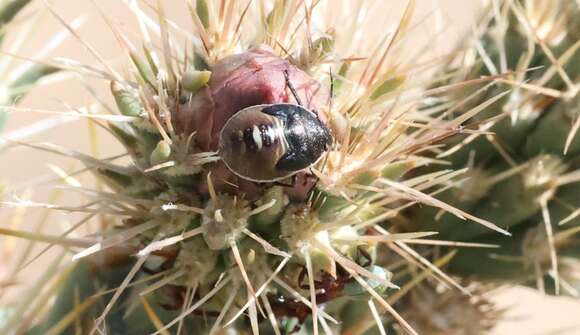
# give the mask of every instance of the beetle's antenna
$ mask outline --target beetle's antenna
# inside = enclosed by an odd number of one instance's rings
[[[332,106],[332,101],[334,97],[334,78],[332,70],[332,67],[329,67],[330,86],[330,103]]]
[[[283,70],[286,84],[290,90],[294,97],[296,101],[299,106],[303,106],[299,97],[294,87],[290,82],[288,70]]]
[[[332,67],[329,67],[330,88],[329,105],[329,114],[331,114],[333,105],[334,93],[334,78],[332,70]]]

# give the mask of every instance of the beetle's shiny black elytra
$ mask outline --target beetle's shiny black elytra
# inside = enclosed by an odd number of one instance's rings
[[[220,134],[219,151],[222,160],[231,171],[240,177],[254,182],[273,182],[287,178],[309,167],[318,161],[331,143],[332,138],[329,130],[316,114],[299,105],[282,103],[284,104],[257,105],[245,108],[233,115],[225,124]]]

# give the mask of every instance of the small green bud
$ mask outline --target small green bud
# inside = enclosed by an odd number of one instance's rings
[[[159,73],[159,70],[156,62],[153,56],[152,52],[151,47],[147,45],[143,45],[143,50],[150,68],[153,74],[157,77]]]
[[[160,140],[154,150],[151,153],[150,158],[150,162],[152,165],[156,165],[164,162],[168,160],[171,154],[171,148],[170,144],[163,140]]]
[[[189,70],[183,74],[181,83],[183,88],[188,92],[195,93],[199,90],[204,86],[206,86],[210,79],[211,75],[211,71],[205,71]]]
[[[143,108],[139,99],[138,95],[122,87],[120,83],[116,81],[111,81],[111,91],[115,99],[118,108],[121,113],[126,116],[141,116],[143,112]]]
[[[155,76],[150,66],[147,62],[134,52],[130,52],[130,58],[132,59],[133,63],[137,69],[143,81],[151,85],[154,85],[155,80]]]

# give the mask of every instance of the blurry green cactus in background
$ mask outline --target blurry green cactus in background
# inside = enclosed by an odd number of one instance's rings
[[[53,144],[13,142],[82,161],[85,169],[73,174],[54,168],[67,189],[89,199],[81,207],[4,198],[3,207],[34,207],[84,213],[85,217],[64,234],[19,231],[2,227],[1,234],[61,246],[61,253],[18,302],[1,302],[0,327],[4,333],[31,334],[389,334],[479,334],[489,332],[503,316],[486,295],[498,286],[526,284],[554,294],[578,295],[580,199],[575,187],[580,178],[578,167],[580,115],[579,83],[580,9],[576,1],[494,1],[483,10],[475,32],[446,57],[421,63],[402,52],[412,33],[415,1],[409,1],[394,28],[371,40],[365,18],[373,7],[363,2],[344,1],[338,10],[333,2],[273,1],[248,2],[199,0],[187,2],[195,32],[178,27],[165,13],[161,0],[149,14],[136,0],[126,2],[140,24],[143,41],[128,38],[122,27],[107,21],[130,59],[129,71],[120,72],[98,56],[101,68],[66,63],[65,69],[101,78],[109,87],[116,109],[103,103],[103,112],[78,113],[105,129],[121,143],[127,154],[103,160]],[[316,113],[334,139],[320,161],[285,181],[256,183],[230,170],[221,160],[218,144],[223,125],[237,112],[251,105],[297,103]],[[37,64],[6,85],[5,106],[13,103],[43,76],[56,71],[54,67]],[[5,25],[26,2],[8,1],[0,19]],[[75,177],[82,172],[91,172],[101,184],[94,189],[83,186]],[[81,238],[68,235],[83,224],[93,233]],[[18,267],[26,267],[40,255],[26,255]],[[46,3],[48,9],[71,31],[75,30]]]
[[[576,1],[527,1],[523,2],[507,1],[490,7],[481,20],[478,37],[465,42],[471,46],[447,69],[451,75],[450,82],[460,82],[488,75],[506,74],[492,86],[474,87],[461,96],[456,95],[442,97],[442,101],[465,100],[467,106],[495,97],[502,97],[467,123],[491,134],[477,137],[466,135],[453,138],[454,148],[437,154],[437,158],[448,159],[455,168],[468,168],[465,181],[439,196],[442,200],[510,231],[513,236],[507,237],[491,234],[476,226],[467,225],[446,214],[438,215],[438,220],[427,225],[428,229],[438,230],[442,238],[475,243],[488,243],[498,245],[499,249],[462,249],[451,263],[449,269],[454,274],[501,284],[518,283],[536,286],[540,289],[577,296],[580,285],[577,275],[568,268],[578,253],[579,246],[575,235],[580,231],[577,211],[580,201],[577,190],[580,173],[578,169],[580,110],[579,86],[580,68],[577,50],[580,46],[580,7]],[[421,209],[415,213],[414,223],[424,222],[437,213]]]
[[[0,87],[0,105],[5,106],[18,102],[40,79],[57,71],[58,67],[42,64],[31,64],[24,67],[18,68],[14,72],[9,72],[7,67],[13,59],[11,55],[3,55],[3,64],[1,76],[2,85]],[[0,3],[0,47],[4,47],[5,36],[7,32],[12,29],[11,26],[15,25],[14,20],[15,16],[23,10],[32,0],[11,0]],[[7,115],[6,111],[0,111],[0,132],[6,123]],[[21,40],[27,37],[25,35],[20,35]],[[13,41],[13,43],[19,44],[23,41]],[[26,27],[21,30],[30,30]]]

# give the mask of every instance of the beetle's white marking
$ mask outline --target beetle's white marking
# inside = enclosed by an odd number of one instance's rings
[[[287,129],[283,118],[263,113],[263,109],[273,105],[259,105],[248,107],[238,112],[227,121],[220,134],[219,151],[223,162],[232,173],[243,179],[259,183],[281,181],[305,170],[293,171],[278,170],[275,166],[284,154],[293,149],[290,145],[286,136],[291,133],[299,137],[308,135],[308,129],[292,129]],[[268,141],[272,141],[265,152],[259,155],[259,159],[251,159],[253,155],[265,147]],[[325,155],[321,154],[311,166],[319,161]],[[302,134],[295,132],[303,130]],[[295,105],[296,108],[304,108]]]
[[[256,150],[259,151],[262,149],[262,141],[260,131],[258,127],[259,126],[254,125],[252,129],[252,137],[254,142],[256,146]]]
[[[276,118],[273,119],[274,126],[271,129],[273,142],[277,139],[279,140],[280,152],[280,157],[287,151],[289,146],[286,139],[284,131],[284,127],[282,121]]]

